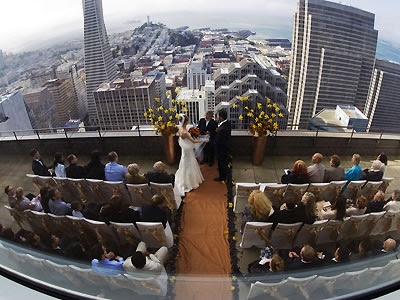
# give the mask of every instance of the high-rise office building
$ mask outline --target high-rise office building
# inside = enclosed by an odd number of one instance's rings
[[[1,69],[5,66],[3,54],[2,50],[0,48],[0,69]]]
[[[32,127],[27,111],[27,107],[25,103],[24,98],[21,92],[17,90],[3,95],[0,95],[0,136],[3,135],[1,132],[4,132],[4,136],[10,134],[6,132],[18,131],[22,130],[24,134],[33,134]]]
[[[201,90],[184,88],[180,89],[176,97],[176,101],[185,101],[185,106],[187,110],[186,114],[189,118],[191,123],[197,124],[201,118],[203,118],[205,115],[207,107],[207,100],[206,102],[204,87]],[[178,106],[178,110],[181,114],[182,112]]]
[[[71,64],[67,63],[62,65],[57,68],[56,73],[57,78],[65,79],[69,79],[71,81],[73,90],[77,101],[77,106],[79,118],[82,121],[86,119],[88,112],[88,107],[86,89],[84,85],[83,75],[84,69],[78,67],[78,65],[73,63]]]
[[[150,120],[143,115],[148,110],[154,102],[156,91],[155,77],[141,77],[135,78],[117,79],[111,82],[102,84],[94,93],[94,95],[97,111],[99,115],[99,124],[102,129],[109,130],[131,130],[133,126],[144,125],[150,125]]]
[[[58,79],[49,80],[47,84],[48,91],[50,92],[53,98],[59,118],[61,127],[63,125],[71,119],[77,119],[78,117],[77,100],[73,89],[71,80],[67,79],[62,79],[56,78]]]
[[[59,127],[60,123],[57,110],[52,95],[49,91],[47,87],[42,87],[34,89],[28,90],[23,92],[24,99],[29,109],[28,113],[31,121],[32,127],[36,129],[53,128]]]
[[[400,132],[400,125],[399,121],[400,111],[400,64],[377,59],[371,81],[369,92],[364,110],[364,114],[368,117],[370,130],[373,131]]]
[[[334,108],[338,105],[356,106],[362,112],[364,108],[374,64],[378,32],[374,28],[375,15],[371,13],[349,6],[322,0],[298,0],[298,7],[294,19],[291,67],[289,76],[288,97],[289,123],[294,124],[293,129],[306,127],[310,118],[324,108]]]
[[[112,56],[105,25],[103,15],[102,0],[83,0],[84,24],[84,54],[86,78],[86,86],[89,120],[90,124],[98,124],[98,115],[96,109],[93,92],[104,82],[110,82],[117,78],[117,68]]]
[[[196,89],[200,90],[201,86],[205,85],[206,80],[211,80],[211,67],[203,57],[204,56],[199,56],[195,55],[191,60],[188,66],[187,71],[187,85],[189,90]]]
[[[213,111],[215,107],[215,82],[212,80],[207,80],[205,84],[205,95],[207,107],[207,111]]]

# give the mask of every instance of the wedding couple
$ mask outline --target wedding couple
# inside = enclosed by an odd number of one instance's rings
[[[175,176],[175,187],[181,196],[185,196],[185,193],[197,188],[204,180],[200,167],[196,159],[194,149],[196,144],[205,143],[204,139],[194,140],[186,128],[189,121],[188,115],[180,115],[179,120],[179,144],[182,150],[180,164]],[[219,176],[213,180],[217,181],[224,181],[227,177],[228,166],[231,149],[231,125],[227,118],[227,113],[224,109],[217,113],[217,119],[219,123],[214,142],[217,156]]]

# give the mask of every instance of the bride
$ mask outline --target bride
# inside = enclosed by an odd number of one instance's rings
[[[189,117],[185,115],[179,115],[179,122],[180,126],[178,134],[179,136],[179,144],[181,148],[182,152],[178,170],[175,175],[175,187],[178,191],[181,196],[185,196],[185,193],[197,188],[204,180],[203,176],[200,169],[199,165],[196,159],[194,150],[195,146],[194,144],[202,143],[205,141],[194,140],[187,130],[186,127],[189,122]]]

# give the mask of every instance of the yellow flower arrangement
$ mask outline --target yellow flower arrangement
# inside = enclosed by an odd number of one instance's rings
[[[173,98],[170,102],[170,104],[165,107],[162,105],[160,105],[160,98],[154,98],[152,105],[143,115],[151,121],[153,130],[155,130],[156,134],[167,135],[165,136],[177,134],[178,129],[177,125],[179,116],[180,115],[176,112],[180,110],[187,111],[184,101],[175,101]],[[178,110],[177,104],[180,105]]]
[[[256,103],[252,103],[248,101],[248,97],[240,97],[241,102],[237,103],[242,106],[242,113],[245,113],[239,115],[238,120],[243,121],[246,117],[246,122],[249,121],[249,129],[250,133],[254,136],[260,136],[273,135],[279,128],[278,123],[278,119],[284,117],[284,115],[279,107],[277,103],[273,103],[268,97],[265,101],[261,101]],[[237,108],[237,104],[234,104],[233,108]]]

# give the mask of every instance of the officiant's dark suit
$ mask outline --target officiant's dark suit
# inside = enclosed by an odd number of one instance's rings
[[[200,133],[200,135],[204,135],[209,134],[210,138],[208,143],[205,146],[203,152],[204,156],[202,162],[201,160],[201,164],[206,163],[207,163],[211,166],[213,165],[214,161],[214,152],[215,144],[214,144],[216,136],[216,130],[218,127],[218,122],[213,119],[212,118],[212,112],[207,112],[206,117],[199,120],[198,126]]]
[[[225,181],[227,177],[228,168],[228,164],[231,160],[230,155],[231,157],[231,123],[227,119],[227,115],[226,111],[222,110],[218,112],[218,116],[219,126],[218,128],[215,140],[216,151],[218,164],[219,177],[214,179],[217,181]]]

